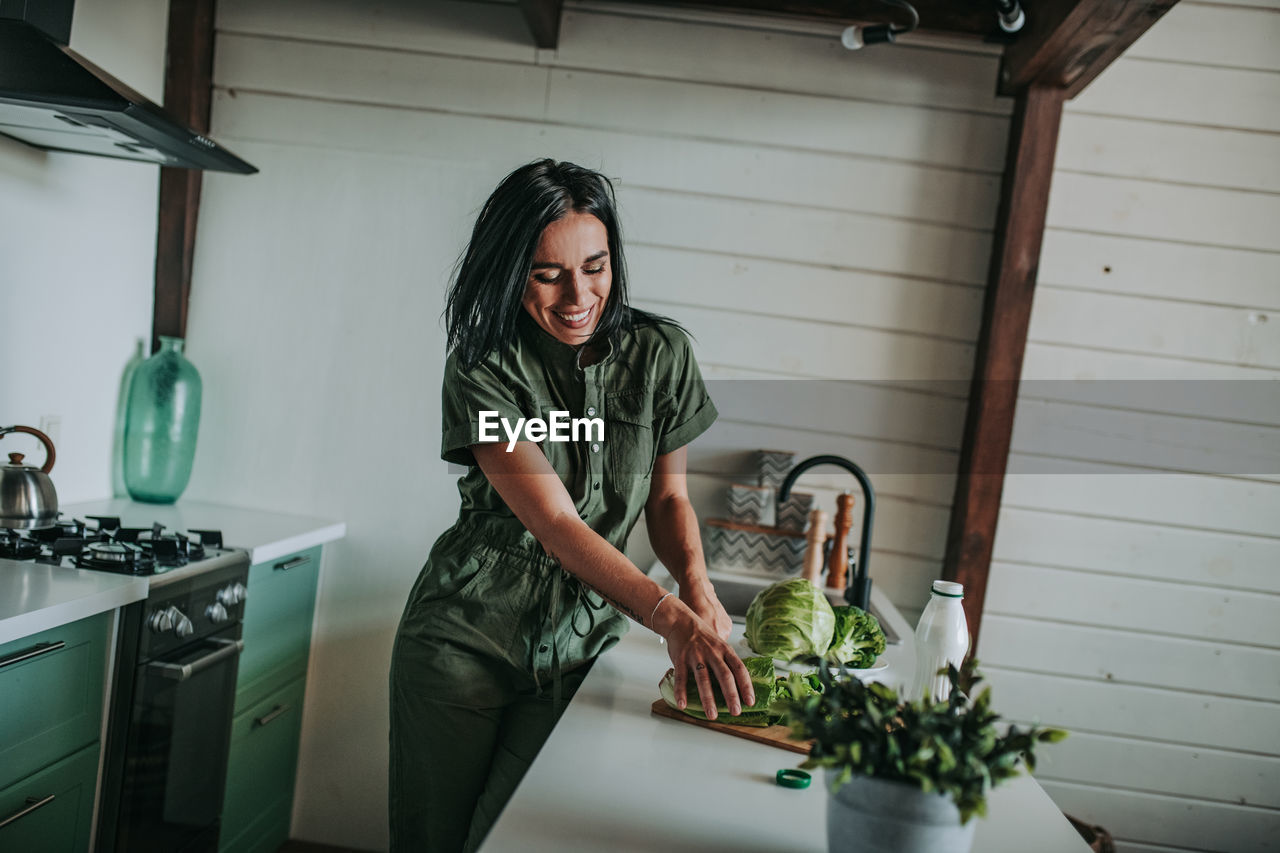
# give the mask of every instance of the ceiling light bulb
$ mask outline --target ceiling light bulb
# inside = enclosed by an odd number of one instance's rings
[[[877,24],[869,26],[850,26],[842,32],[841,41],[844,46],[851,50],[857,50],[866,45],[885,43],[893,43],[897,37],[891,24]]]
[[[1019,3],[1014,0],[1003,0],[999,4],[998,24],[1004,32],[1012,34],[1021,30],[1025,24],[1025,14]]]
[[[853,50],[857,50],[864,46],[864,40],[863,40],[860,27],[855,25],[845,28],[841,35],[841,42],[846,49]]]

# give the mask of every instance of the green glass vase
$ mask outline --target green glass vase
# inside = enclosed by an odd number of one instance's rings
[[[183,339],[161,336],[160,350],[136,367],[129,389],[124,432],[123,461],[124,482],[129,495],[135,500],[153,503],[174,503],[188,485],[193,463],[201,408],[202,384],[198,371],[183,355]]]
[[[145,341],[137,337],[134,352],[123,369],[118,389],[115,427],[114,427],[111,465],[112,491],[113,497],[125,497],[128,493],[124,480],[124,468],[123,461],[125,428],[129,402],[129,395],[134,374],[145,358]]]

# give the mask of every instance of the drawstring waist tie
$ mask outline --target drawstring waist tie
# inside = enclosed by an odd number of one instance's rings
[[[602,598],[597,602],[592,600],[591,592],[585,584],[561,567],[554,573],[548,586],[550,601],[544,610],[543,632],[550,630],[551,641],[553,710],[558,714],[563,705],[562,684],[563,672],[560,665],[559,652],[559,602],[566,589],[573,596],[573,610],[569,620],[569,626],[574,635],[580,639],[586,639],[596,627],[595,611],[604,609],[607,605]],[[580,612],[586,612],[588,622],[586,631],[579,631],[578,622]],[[537,668],[532,667],[535,687],[541,694],[542,688]]]
[[[539,631],[541,637],[550,637],[551,669],[553,705],[557,712],[561,709],[563,700],[561,656],[562,644],[560,636],[562,599],[570,599],[569,628],[577,639],[587,639],[598,627],[597,614],[608,607],[607,603],[563,567],[558,559],[548,553],[527,530],[517,524],[480,514],[463,514],[450,532],[468,542],[468,547],[494,557],[500,562],[545,580],[536,584],[532,606],[542,613]],[[536,690],[541,694],[544,688],[538,669],[532,658],[537,648],[537,642],[530,644],[530,667]],[[585,612],[586,628],[580,627]]]

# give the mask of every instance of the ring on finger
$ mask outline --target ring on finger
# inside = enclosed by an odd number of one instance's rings
[[[705,663],[700,663],[696,665],[695,670],[703,670],[707,668]]]

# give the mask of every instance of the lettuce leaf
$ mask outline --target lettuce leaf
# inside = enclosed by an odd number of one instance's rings
[[[717,717],[715,721],[732,725],[763,726],[772,725],[778,718],[768,711],[774,700],[777,687],[773,658],[763,656],[747,658],[743,661],[751,678],[756,701],[753,705],[744,706],[740,715],[731,716],[715,676],[711,680],[716,703]],[[683,709],[679,709],[675,699],[674,683],[675,675],[674,669],[669,669],[660,682],[659,686],[662,697],[669,706],[698,719],[708,719],[700,698],[695,678],[691,673],[688,677],[686,686],[687,706]]]

